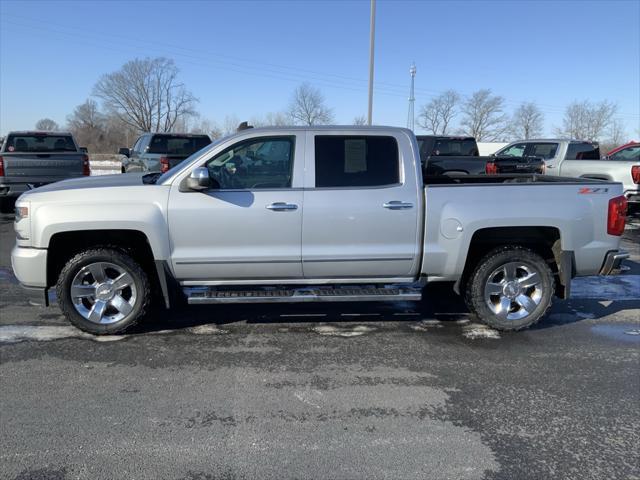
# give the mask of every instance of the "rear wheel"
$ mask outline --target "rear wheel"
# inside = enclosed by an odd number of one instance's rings
[[[72,324],[84,331],[95,334],[107,334],[120,333],[136,324],[144,315],[150,301],[150,285],[147,275],[137,262],[123,251],[109,248],[98,248],[84,251],[71,259],[60,273],[56,288],[60,308]]]
[[[480,320],[492,327],[501,330],[519,330],[531,326],[543,317],[550,305],[555,286],[553,273],[543,258],[531,250],[521,247],[501,247],[490,252],[478,263],[467,284],[466,301],[470,310],[478,316]]]

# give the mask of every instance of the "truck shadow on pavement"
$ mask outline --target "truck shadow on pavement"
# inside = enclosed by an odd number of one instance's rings
[[[390,322],[423,322],[458,328],[460,324],[478,321],[470,314],[461,297],[452,292],[449,285],[431,286],[426,296],[427,300],[419,302],[396,302],[380,303],[348,302],[333,304],[278,304],[214,305],[180,306],[169,311],[159,308],[150,313],[149,318],[128,333],[137,334],[152,333],[157,331],[180,330],[206,325],[219,326],[237,323],[270,325],[277,324],[315,324],[330,323],[334,324],[363,323],[372,324]],[[564,301],[556,300],[546,316],[530,330],[540,330],[557,327],[586,320],[595,320],[623,312],[640,309],[640,299],[623,300],[575,299]]]

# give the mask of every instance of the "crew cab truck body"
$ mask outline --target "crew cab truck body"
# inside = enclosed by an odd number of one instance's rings
[[[624,150],[602,159],[598,144],[594,142],[573,140],[551,139],[542,139],[513,142],[496,153],[503,156],[513,155],[518,156],[524,155],[542,157],[546,161],[546,174],[566,177],[587,178],[619,182],[623,184],[623,192],[629,202],[640,203],[640,160],[637,153],[639,147],[630,146],[630,151]]]
[[[617,248],[624,228],[625,201],[620,184],[532,175],[446,177],[423,177],[416,138],[409,130],[389,127],[303,127],[246,130],[220,140],[163,175],[129,174],[67,181],[31,191],[18,199],[16,213],[17,244],[11,255],[16,278],[35,295],[45,300],[47,290],[55,287],[60,308],[75,326],[96,334],[122,331],[140,319],[154,296],[169,305],[186,297],[189,303],[218,303],[420,300],[425,282],[451,282],[478,318],[499,329],[515,330],[527,327],[544,315],[554,294],[567,297],[573,275],[610,274],[626,255]]]
[[[4,140],[0,149],[0,204],[5,210],[10,202],[24,192],[37,187],[65,179],[90,175],[89,155],[79,149],[72,135],[67,132],[30,131],[28,132],[10,132]]]
[[[156,172],[164,173],[177,165],[194,153],[210,144],[211,140],[208,135],[196,134],[166,133],[145,133],[138,138],[131,149],[127,148],[120,148],[118,153],[124,156],[122,164],[122,173],[137,172],[143,172],[147,173]]]
[[[544,161],[538,158],[528,157],[512,157],[480,156],[478,146],[474,137],[423,135],[418,135],[417,138],[424,175],[448,175],[452,176],[509,173],[544,173]]]

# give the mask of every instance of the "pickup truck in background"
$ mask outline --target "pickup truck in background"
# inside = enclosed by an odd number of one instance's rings
[[[620,183],[530,175],[423,176],[417,140],[410,130],[390,127],[324,127],[250,128],[216,142],[168,173],[117,175],[65,181],[24,193],[16,204],[16,245],[12,252],[12,265],[18,281],[43,303],[48,301],[47,291],[55,287],[60,308],[76,327],[95,334],[119,333],[139,321],[155,299],[167,306],[186,300],[190,304],[292,302],[419,301],[428,282],[450,282],[454,290],[464,296],[472,313],[488,325],[501,330],[518,330],[532,325],[545,314],[554,295],[568,298],[573,275],[610,275],[628,255],[618,249],[624,228],[626,203]],[[237,159],[256,160],[237,164]]]
[[[423,168],[425,175],[471,175],[507,173],[544,173],[544,163],[541,159],[528,157],[501,157],[493,156],[485,157],[479,156],[479,150],[474,137],[439,136],[427,135],[418,135],[417,139]]]
[[[640,159],[638,155],[639,147],[631,145],[628,150],[623,149],[606,158],[602,159],[598,143],[587,141],[555,139],[516,141],[499,151],[495,155],[506,156],[532,156],[544,158],[546,164],[546,174],[565,177],[588,178],[622,183],[625,195],[629,201],[635,204],[640,203]]]
[[[194,153],[210,144],[211,140],[208,135],[194,134],[162,133],[145,133],[138,138],[131,149],[125,148],[120,148],[118,154],[125,156],[122,165],[122,173],[137,172],[151,173],[156,172],[164,173],[175,166]]]
[[[4,212],[11,211],[15,200],[20,194],[31,189],[54,182],[65,179],[90,175],[90,167],[88,155],[80,150],[71,134],[66,132],[34,131],[10,132],[6,137],[0,148],[0,209]]]

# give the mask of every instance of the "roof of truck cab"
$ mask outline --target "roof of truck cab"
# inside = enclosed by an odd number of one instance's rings
[[[574,139],[568,138],[536,138],[534,139],[518,140],[510,143],[521,143],[544,142],[564,142],[585,143],[598,143],[597,141],[583,140]]]
[[[27,131],[12,131],[7,134],[7,136],[12,135],[30,135],[51,136],[59,136],[66,135],[71,137],[72,133],[68,131],[50,131],[32,130]]]
[[[236,133],[245,133],[255,131],[310,131],[325,130],[329,131],[334,130],[362,130],[363,132],[370,131],[399,131],[413,133],[412,131],[404,127],[386,126],[375,125],[371,126],[351,125],[316,125],[312,126],[276,126],[254,127],[244,129],[239,132],[233,132]]]

